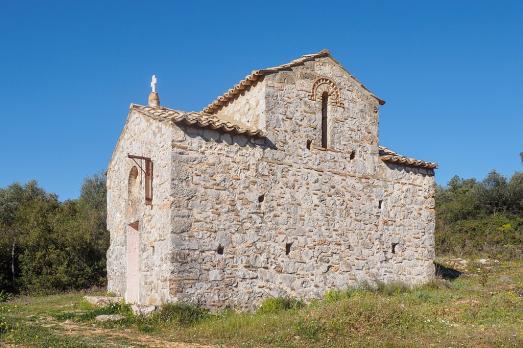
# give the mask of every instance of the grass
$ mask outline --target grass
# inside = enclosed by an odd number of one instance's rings
[[[505,261],[489,266],[470,263],[469,271],[453,280],[436,279],[425,286],[411,289],[401,284],[378,284],[372,287],[365,284],[355,288],[328,292],[323,299],[306,304],[291,298],[267,299],[255,313],[238,313],[230,310],[214,313],[186,304],[170,304],[148,317],[134,316],[126,305],[118,304],[95,309],[81,300],[84,293],[72,293],[41,297],[18,297],[0,304],[0,342],[38,347],[164,346],[171,342],[190,342],[228,346],[255,347],[441,347],[523,347],[523,261]],[[96,314],[123,314],[122,321],[101,323],[94,321]]]

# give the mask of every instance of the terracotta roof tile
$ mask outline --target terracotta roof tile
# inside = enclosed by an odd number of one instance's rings
[[[305,62],[314,60],[323,57],[329,57],[334,60],[329,51],[325,49],[317,53],[304,55],[288,63],[273,67],[257,70],[254,71],[221,96],[217,98],[204,109],[203,112],[213,114],[219,110],[237,97],[244,91],[252,86],[256,85],[259,81],[263,80],[264,76],[292,68],[293,67],[304,64]],[[360,82],[351,75],[360,85],[363,88],[367,91],[383,105],[385,102],[373,94]],[[337,62],[340,66],[342,65]]]
[[[178,123],[182,123],[193,126],[238,134],[244,134],[255,137],[265,137],[264,131],[248,127],[238,123],[236,123],[221,119],[214,115],[203,112],[185,112],[162,107],[153,107],[131,104],[131,110],[135,110],[147,116],[159,121],[164,121]]]
[[[396,163],[414,167],[417,167],[429,169],[435,169],[438,167],[437,163],[418,160],[401,155],[400,155],[393,151],[383,146],[379,146],[379,153],[380,159],[386,162]]]

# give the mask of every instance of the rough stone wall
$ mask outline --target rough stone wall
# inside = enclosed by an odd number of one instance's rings
[[[296,67],[291,70],[278,73],[266,77],[266,110],[268,138],[272,140],[278,148],[293,160],[292,156],[302,153],[306,147],[307,140],[312,140],[312,145],[318,149],[321,147],[321,100],[313,100],[309,98],[314,82],[320,78],[326,77],[335,83],[340,94],[340,101],[344,106],[335,106],[329,103],[328,110],[328,154],[319,156],[340,159],[345,166],[342,170],[356,174],[373,174],[376,170],[378,159],[378,101],[362,88],[357,81],[351,78],[345,70],[330,58],[321,58]],[[350,155],[354,151],[354,159],[349,161]],[[297,156],[296,160],[300,161],[302,156]]]
[[[266,125],[265,112],[265,83],[259,83],[247,90],[243,92],[241,98],[232,101],[227,105],[218,111],[217,114],[220,118],[239,122],[254,128],[261,129],[265,129]]]
[[[126,293],[126,241],[127,225],[138,216],[140,245],[139,252],[140,273],[139,278],[139,304],[159,304],[170,300],[169,281],[172,265],[170,261],[171,246],[170,242],[171,200],[171,179],[170,175],[171,163],[171,141],[173,129],[168,125],[145,117],[136,112],[130,112],[126,124],[112,157],[107,173],[108,205],[108,213],[107,220],[111,241],[107,256],[108,290],[122,296]],[[140,184],[138,196],[137,213],[132,218],[127,215],[128,193],[128,181],[130,170],[136,163],[127,154],[149,157],[153,162],[153,198],[152,205],[145,205],[144,173],[138,168]],[[137,160],[144,169],[146,164]]]
[[[382,242],[384,254],[384,281],[393,281],[398,280],[403,282],[417,284],[429,281],[434,276],[434,266],[433,262],[435,255],[434,235],[435,223],[435,196],[434,174],[433,170],[428,169],[407,167],[395,164],[381,163],[379,167],[379,176],[384,182],[379,194],[383,194],[378,232],[378,236]]]
[[[170,287],[172,300],[186,300],[199,302],[209,307],[233,306],[243,308],[254,308],[264,297],[287,295],[309,299],[321,296],[329,289],[346,287],[364,281],[403,281],[412,285],[428,280],[433,276],[433,235],[434,225],[433,172],[385,164],[379,159],[377,146],[378,102],[330,58],[324,58],[264,78],[266,130],[269,138],[266,142],[189,127],[174,128],[172,147],[172,223],[173,265]],[[319,77],[330,78],[339,89],[342,106],[329,104],[329,148],[320,149],[321,101],[308,99],[312,86]],[[234,102],[241,111],[241,97]],[[311,148],[307,149],[307,140],[313,140]]]

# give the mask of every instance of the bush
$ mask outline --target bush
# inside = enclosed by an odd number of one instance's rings
[[[436,230],[436,250],[437,254],[451,254],[457,256],[466,256],[477,257],[481,256],[500,259],[517,259],[523,257],[523,217],[519,216],[510,216],[497,214],[477,218],[459,221],[443,226]]]
[[[286,310],[297,309],[304,307],[304,303],[300,300],[287,297],[272,297],[274,298],[269,298],[263,301],[259,308],[257,312],[262,314],[271,313],[275,313]]]
[[[295,329],[298,334],[308,339],[313,341],[317,341],[320,339],[320,335],[326,330],[322,324],[322,323],[316,320],[312,319],[300,319],[295,325]]]
[[[333,289],[326,292],[324,296],[324,301],[328,303],[338,302],[339,301],[343,299],[348,297],[345,291],[337,290]]]
[[[3,290],[0,290],[0,303],[5,302],[7,302],[10,298],[11,300],[11,294]]]
[[[163,306],[158,314],[158,319],[165,322],[172,322],[187,326],[194,324],[210,316],[208,310],[191,304],[183,303],[173,303],[171,304],[167,304]]]
[[[479,182],[474,179],[465,180],[458,177],[452,178],[446,187],[438,187],[436,191],[436,254],[450,254],[463,257],[486,257],[502,259],[523,258],[523,173],[516,172],[509,180],[493,170],[484,180]]]
[[[6,334],[9,328],[9,325],[5,319],[0,315],[0,335]]]
[[[390,282],[392,283],[377,282],[376,287],[374,291],[388,296],[404,293],[411,291],[411,287],[401,282]]]

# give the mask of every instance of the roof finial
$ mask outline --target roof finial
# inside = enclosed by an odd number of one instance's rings
[[[159,107],[160,103],[159,96],[156,90],[157,88],[157,79],[156,75],[153,74],[151,80],[151,88],[152,90],[150,94],[149,93],[148,103],[150,107]]]
[[[152,76],[151,83],[152,92],[156,93],[157,79],[156,75],[153,74]]]

